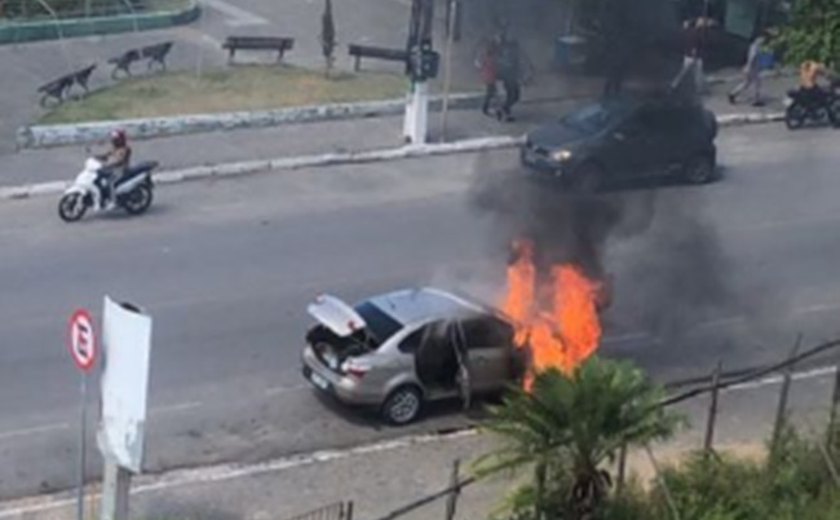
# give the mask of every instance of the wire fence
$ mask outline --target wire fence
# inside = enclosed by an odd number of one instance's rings
[[[805,350],[800,350],[801,338],[798,338],[790,355],[783,360],[766,366],[724,371],[722,363],[710,374],[668,383],[664,386],[672,391],[682,390],[661,401],[660,406],[667,407],[688,403],[703,406],[697,399],[708,398],[705,423],[696,449],[708,454],[714,453],[725,392],[751,385],[759,387],[766,383],[780,384],[777,401],[772,403],[769,450],[771,454],[776,449],[786,427],[794,422],[790,420],[792,412],[791,396],[795,381],[815,375],[834,376],[831,394],[825,401],[809,399],[808,413],[820,415],[823,419],[819,426],[801,410],[796,425],[811,437],[820,435],[819,430],[832,431],[840,425],[840,361],[834,366],[826,366],[799,374],[794,371],[806,363],[840,348],[840,340],[829,341]],[[459,500],[468,488],[481,488],[477,484],[487,481],[468,475],[463,476],[457,459],[453,464],[450,482],[438,491],[419,498],[378,517],[374,520],[388,520],[422,518],[440,518],[454,520],[458,510]],[[628,450],[622,449],[614,469],[616,489],[621,489],[626,479]],[[656,477],[662,470],[653,449],[647,446],[645,452]],[[825,463],[833,472],[840,463],[824,448]],[[474,518],[474,510],[461,517]],[[436,507],[436,511],[430,511],[430,506]]]
[[[285,520],[353,520],[353,501],[346,502],[338,502],[322,507],[310,511],[287,519]]]
[[[43,20],[68,19],[81,19],[123,15],[135,15],[153,12],[182,10],[193,6],[196,0],[0,0],[0,21],[11,22],[27,22]]]

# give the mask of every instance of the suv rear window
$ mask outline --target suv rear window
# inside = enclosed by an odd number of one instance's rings
[[[377,306],[370,302],[363,302],[355,307],[355,311],[364,319],[367,325],[368,332],[373,336],[377,344],[381,345],[389,339],[395,333],[402,328],[402,325],[382,310]]]

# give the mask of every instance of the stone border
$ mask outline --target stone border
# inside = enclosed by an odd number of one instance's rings
[[[22,43],[73,37],[80,37],[158,29],[187,24],[196,20],[201,15],[201,8],[197,1],[193,1],[191,6],[185,9],[172,11],[159,11],[151,13],[97,17],[88,19],[81,19],[77,18],[54,21],[16,22],[0,25],[0,45]]]
[[[247,111],[111,121],[22,127],[17,131],[16,142],[19,149],[30,148],[41,148],[94,143],[106,140],[113,129],[122,128],[134,139],[141,139],[217,131],[227,131],[246,128],[252,129],[299,123],[332,121],[378,117],[404,113],[405,99],[391,99],[376,101],[305,106],[261,111]],[[478,107],[484,95],[473,93],[450,95],[449,109],[466,109]],[[442,106],[442,96],[434,96],[430,103],[430,110],[440,110]]]
[[[199,166],[155,174],[155,181],[162,184],[168,184],[212,178],[224,178],[264,172],[398,160],[413,158],[516,147],[524,143],[524,136],[496,136],[469,139],[446,143],[438,143],[406,146],[368,151],[333,153],[317,155],[280,158]],[[70,181],[53,181],[29,185],[0,187],[0,200],[14,200],[63,193]],[[718,121],[721,127],[729,127],[783,121],[784,113],[747,113],[718,116]]]

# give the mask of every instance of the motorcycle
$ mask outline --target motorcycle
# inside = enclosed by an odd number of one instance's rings
[[[806,123],[829,124],[836,128],[840,128],[840,79],[834,79],[829,87],[823,94],[822,103],[816,104],[801,90],[790,90],[786,99],[785,122],[788,129],[795,130],[803,127]]]
[[[58,211],[60,218],[66,222],[74,222],[80,220],[90,208],[98,212],[104,209],[107,202],[113,200],[116,205],[126,210],[129,214],[136,215],[144,213],[151,205],[153,198],[153,184],[151,173],[158,166],[158,162],[150,161],[141,163],[127,169],[123,175],[113,186],[108,197],[97,181],[103,163],[98,158],[90,157],[86,161],[83,169],[77,176],[74,182],[64,193],[59,202]]]

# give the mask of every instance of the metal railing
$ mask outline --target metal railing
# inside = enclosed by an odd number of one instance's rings
[[[91,18],[122,15],[130,15],[161,11],[170,11],[186,9],[194,4],[195,0],[0,0],[0,21],[11,22],[24,22],[44,20]]]
[[[787,422],[791,406],[789,400],[792,383],[797,379],[793,370],[827,353],[840,349],[840,340],[828,341],[805,350],[800,350],[801,337],[798,339],[790,355],[783,360],[769,365],[728,371],[724,371],[721,363],[712,374],[666,383],[665,387],[673,391],[681,390],[664,400],[659,406],[667,407],[702,397],[709,397],[709,408],[702,443],[698,448],[705,453],[713,453],[719,405],[722,392],[746,384],[765,380],[770,376],[781,377],[781,386],[775,410],[769,448],[771,453],[776,449],[781,433]],[[434,493],[428,494],[376,518],[375,520],[396,520],[427,506],[446,500],[445,506],[440,512],[427,514],[427,518],[440,518],[444,520],[454,520],[458,500],[465,489],[484,481],[475,477],[459,474],[460,461],[456,460],[453,465],[453,471],[448,485]],[[834,386],[829,405],[817,407],[821,411],[827,412],[828,417],[826,431],[833,431],[840,426],[840,362],[834,369]],[[616,486],[619,491],[623,485],[625,477],[627,450],[622,448],[618,457]],[[651,449],[647,447],[647,452],[659,478],[658,465]],[[825,461],[833,470],[835,462],[824,450]],[[813,426],[809,424],[811,436],[817,434]]]
[[[338,502],[286,519],[287,520],[353,520],[353,501],[346,502]]]

